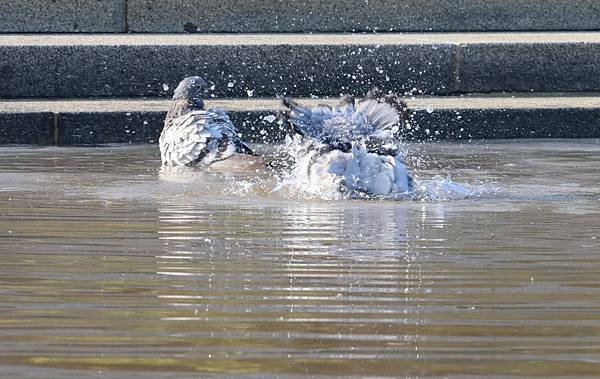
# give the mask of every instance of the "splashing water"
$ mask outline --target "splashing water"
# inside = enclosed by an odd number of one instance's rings
[[[487,194],[492,194],[498,190],[484,185],[474,186],[462,183],[455,182],[449,177],[436,176],[433,179],[416,181],[414,188],[410,195],[412,200],[431,201],[441,201],[462,200],[470,198],[480,197]]]
[[[341,95],[338,105],[304,106],[288,98],[283,98],[283,104],[288,108],[287,119],[295,137],[288,137],[282,149],[291,159],[292,163],[276,190],[286,187],[296,193],[327,199],[353,198],[404,199],[410,198],[443,199],[456,196],[468,196],[473,192],[448,181],[433,186],[426,183],[416,183],[406,164],[407,148],[400,131],[408,128],[409,117],[406,104],[398,94],[391,92],[386,93],[375,88],[357,103],[351,95]]]
[[[390,190],[390,183],[384,172],[370,177],[361,176],[357,168],[364,161],[369,162],[368,155],[373,155],[362,151],[353,151],[349,153],[334,152],[327,155],[329,166],[319,161],[319,155],[314,146],[305,143],[297,136],[293,138],[288,137],[283,145],[278,148],[278,156],[288,156],[293,163],[279,174],[277,183],[272,192],[289,197],[331,200],[354,199],[440,201],[460,200],[494,193],[497,189],[484,185],[470,185],[453,181],[450,176],[436,175],[428,179],[416,178],[417,172],[411,172],[410,187],[406,190]],[[397,144],[398,150],[403,152],[398,155],[396,165],[400,166],[405,170],[404,160],[409,148],[404,144]]]

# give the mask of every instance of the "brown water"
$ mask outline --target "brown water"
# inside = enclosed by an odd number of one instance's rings
[[[422,181],[439,173],[483,189],[480,196],[450,201],[338,201],[304,200],[268,192],[271,182],[247,167],[232,174],[192,172],[159,172],[157,146],[89,148],[0,148],[0,377],[108,377],[177,378],[215,376],[324,375],[345,376],[600,376],[600,141],[576,140],[414,145],[412,167]]]

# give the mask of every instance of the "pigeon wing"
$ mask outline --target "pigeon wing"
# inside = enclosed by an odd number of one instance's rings
[[[207,111],[194,111],[179,117],[166,120],[165,125],[159,140],[162,161],[163,165],[170,165],[177,166],[190,165],[202,160],[210,151],[216,148],[215,142],[223,137],[222,131],[228,129],[228,127],[223,127],[223,123],[219,116],[213,112]]]
[[[391,94],[384,97],[377,98],[369,95],[357,105],[357,115],[361,116],[369,126],[366,130],[365,143],[369,151],[375,153],[394,156],[398,151],[398,143],[401,139],[401,135],[407,116],[407,109],[405,104],[400,97],[394,94]]]
[[[303,136],[321,140],[325,122],[334,118],[335,116],[334,110],[330,106],[324,105],[318,105],[315,107],[305,107],[300,105],[288,98],[284,98],[283,103],[289,110],[287,118],[292,127],[294,132]]]
[[[357,112],[364,114],[368,123],[371,125],[374,130],[390,130],[399,125],[400,121],[400,116],[396,108],[386,102],[380,102],[374,99],[368,98],[359,102],[357,106]]]
[[[224,140],[230,142],[236,151],[234,152],[251,155],[256,155],[250,147],[244,143],[240,137],[237,129],[225,111],[219,108],[213,108],[209,110],[214,114],[214,121],[215,127],[219,130],[222,135]],[[223,146],[223,142],[220,142],[220,145]]]

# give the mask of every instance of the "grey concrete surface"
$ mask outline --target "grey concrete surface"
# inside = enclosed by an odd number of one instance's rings
[[[491,92],[507,90],[514,91],[594,91],[600,88],[600,39],[593,43],[580,43],[522,44],[511,43],[494,45],[486,44],[472,44],[461,46],[459,82],[457,88],[458,92]]]
[[[507,91],[600,91],[600,32],[579,33],[480,33],[470,34],[448,33],[413,34],[359,35],[321,34],[315,35],[71,35],[0,35],[0,97],[112,97],[169,96],[180,79],[188,75],[202,75],[214,84],[213,94],[218,97],[266,97],[282,94],[297,96],[323,96],[347,92],[362,94],[374,86],[403,92],[413,90],[417,93],[436,94]]]
[[[503,109],[464,109],[460,110],[438,109],[431,113],[422,111],[414,112],[414,124],[419,127],[408,132],[406,136],[407,140],[446,140],[510,139],[519,138],[600,138],[600,108],[564,108],[527,109],[523,108]]]
[[[195,0],[175,1],[153,0],[128,0],[128,22],[130,31],[159,33],[172,32],[293,32],[388,31],[490,31],[515,30],[600,30],[600,3],[596,0],[405,0],[343,0],[333,1],[311,0],[300,1],[228,0],[215,1]]]
[[[505,95],[484,95],[460,97],[424,97],[406,100],[413,111],[412,128],[405,133],[408,140],[454,139],[533,138],[557,137],[566,138],[600,138],[600,94],[584,94],[580,96],[557,94],[534,96],[527,94],[515,94],[516,97]],[[53,100],[0,100],[0,144],[17,143],[48,144],[57,143],[63,145],[116,143],[153,143],[157,142],[169,102],[157,99],[141,100],[126,99],[118,100]],[[283,139],[285,126],[276,117],[281,109],[279,101],[270,99],[238,100],[226,100],[220,99],[206,102],[208,107],[221,107],[228,112],[246,140],[253,142],[277,142]],[[332,103],[337,100],[299,99],[304,103],[311,105],[318,103]],[[53,114],[58,114],[55,135]]]
[[[157,143],[165,116],[165,112],[110,112],[72,112],[66,108],[60,115],[57,144],[64,145],[96,144],[125,142],[130,143]]]
[[[58,144],[63,145],[97,144],[110,143],[157,143],[163,124],[166,112],[143,111],[137,112],[73,112],[66,110],[60,116],[60,121],[58,129]],[[247,141],[269,143],[282,141],[284,137],[281,125],[272,119],[274,112],[255,110],[253,111],[233,111],[229,112],[230,117]]]
[[[31,45],[26,35],[19,41],[0,35],[0,76],[6,80],[0,81],[0,97],[89,97],[170,96],[177,83],[185,76],[201,75],[214,84],[213,95],[220,97],[269,96],[280,94],[300,96],[338,94],[345,91],[363,93],[374,86],[393,88],[404,91],[416,88],[427,93],[447,93],[453,78],[453,49],[452,45],[401,43],[375,44],[341,36],[319,36],[319,43],[301,43],[296,35],[288,43],[274,44],[256,42],[255,36],[233,38],[243,44],[231,44],[231,38],[219,36],[183,39],[179,36],[163,39],[163,44],[154,44],[154,36],[148,35],[140,42],[138,38],[130,38],[134,43],[129,44],[126,38],[115,38],[112,44],[87,44],[84,37],[77,37],[78,44],[66,39],[64,44]],[[310,40],[312,36],[304,36],[302,40]],[[336,41],[327,45],[326,40]]]
[[[66,33],[87,32],[126,32],[126,0],[2,0],[0,4],[0,33],[21,33],[62,32]]]
[[[50,112],[30,110],[23,110],[19,112],[0,111],[0,144],[25,144],[50,145],[54,143],[55,125],[54,114]]]
[[[190,0],[29,0],[10,1],[0,2],[0,32],[66,32],[123,32],[127,31],[153,33],[204,32],[311,32],[430,31],[514,31],[537,30],[600,30],[600,4],[595,0],[506,0],[500,1],[478,0],[344,0],[332,1],[310,0],[303,1],[225,0],[218,1]]]

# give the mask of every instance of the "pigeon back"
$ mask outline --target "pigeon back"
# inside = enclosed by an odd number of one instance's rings
[[[202,163],[210,163],[214,161],[225,159],[240,149],[236,146],[241,142],[237,136],[235,129],[228,116],[223,111],[191,111],[176,118],[167,118],[159,140],[162,161],[163,165],[181,166]]]

